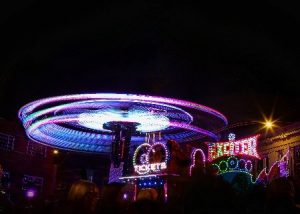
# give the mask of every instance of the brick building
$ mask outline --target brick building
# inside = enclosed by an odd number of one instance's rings
[[[9,190],[19,196],[23,194],[26,188],[31,185],[36,185],[40,190],[40,195],[47,198],[58,192],[67,192],[71,183],[79,179],[91,179],[100,186],[105,185],[109,171],[109,157],[102,156],[94,154],[84,154],[65,151],[61,151],[57,154],[53,153],[54,149],[34,142],[28,139],[19,121],[9,121],[4,119],[0,119],[0,162],[6,174],[5,182],[9,185]]]
[[[283,155],[285,155],[288,150],[289,152],[289,175],[294,176],[300,178],[300,123],[294,123],[294,124],[282,127],[276,127],[271,135],[265,138],[261,138],[258,146],[258,151],[262,159],[256,162],[256,175],[265,167],[269,170],[272,165],[277,161],[281,159]]]

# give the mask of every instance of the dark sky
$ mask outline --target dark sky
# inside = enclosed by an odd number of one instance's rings
[[[2,55],[0,67],[0,117],[15,119],[18,110],[22,105],[39,98],[57,95],[78,93],[105,92],[133,93],[166,96],[193,101],[215,108],[225,114],[231,122],[262,119],[262,113],[268,116],[273,113],[273,117],[285,121],[295,121],[300,119],[300,103],[299,99],[300,85],[298,74],[300,66],[299,54],[300,46],[299,37],[300,13],[295,4],[268,2],[255,4],[251,2],[237,3],[206,1],[191,5],[174,3],[160,4],[139,0],[118,4],[98,3],[97,5],[83,2],[68,4],[50,2],[24,1],[18,4],[12,2],[1,8],[0,14],[1,32],[1,49]]]

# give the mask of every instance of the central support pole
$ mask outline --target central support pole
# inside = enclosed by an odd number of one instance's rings
[[[137,123],[117,122],[111,122],[104,124],[104,128],[111,130],[115,133],[114,138],[112,145],[111,156],[112,163],[115,168],[118,168],[122,162],[124,163],[123,168],[123,176],[127,175],[131,173],[132,165],[131,157],[130,152],[130,146],[131,138],[132,134],[136,132],[136,126],[140,124]]]

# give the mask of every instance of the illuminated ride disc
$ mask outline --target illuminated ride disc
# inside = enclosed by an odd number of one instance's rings
[[[126,94],[98,93],[96,94],[83,94],[59,96],[42,99],[32,102],[22,107],[19,111],[19,117],[22,122],[28,137],[34,141],[53,147],[69,150],[85,152],[106,153],[111,151],[112,138],[114,137],[114,132],[111,126],[118,124],[133,124],[135,129],[131,139],[131,144],[142,144],[145,140],[145,135],[148,133],[160,132],[162,142],[171,139],[180,142],[186,142],[199,139],[203,137],[209,137],[217,141],[217,136],[212,132],[216,129],[228,124],[225,116],[219,112],[211,108],[198,104],[186,101],[176,99],[153,96]]]

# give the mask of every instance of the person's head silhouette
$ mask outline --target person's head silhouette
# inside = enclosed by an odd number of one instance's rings
[[[81,211],[79,212],[81,213],[92,213],[95,211],[96,207],[99,197],[99,190],[96,184],[92,182],[85,180],[80,180],[78,181],[73,183],[68,194],[68,198],[67,198],[69,206],[69,208],[75,212]]]

